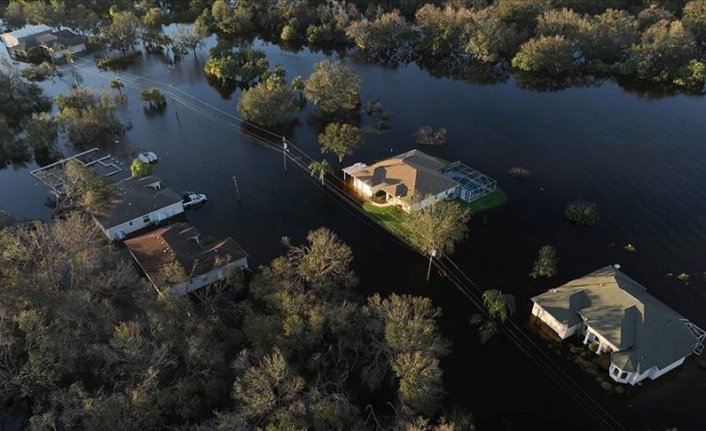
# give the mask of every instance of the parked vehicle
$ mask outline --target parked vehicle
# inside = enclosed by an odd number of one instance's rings
[[[183,204],[184,208],[190,208],[207,202],[207,198],[205,194],[198,193],[189,191],[185,191],[180,194],[183,200]]]
[[[143,152],[138,154],[138,159],[145,163],[153,163],[159,160],[156,153],[152,152]]]

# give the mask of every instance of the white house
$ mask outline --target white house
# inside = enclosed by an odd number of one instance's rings
[[[647,378],[654,379],[679,366],[692,353],[700,354],[703,349],[706,333],[688,320],[649,294],[644,287],[614,267],[608,266],[533,298],[532,314],[542,321],[562,339],[575,335],[582,337],[583,343],[598,342],[596,354],[609,353],[611,362],[609,376],[617,382],[633,385]]]
[[[149,226],[154,225],[184,212],[182,198],[169,188],[162,189],[160,179],[154,176],[131,177],[116,183],[111,187],[110,196],[110,202],[107,209],[101,213],[92,216],[109,239],[114,240],[120,240],[132,233]]]
[[[159,293],[180,296],[225,279],[236,271],[246,269],[248,265],[248,254],[230,237],[222,240],[208,241],[193,227],[187,223],[177,223],[151,231],[148,233],[125,241],[126,246],[147,277]]]
[[[440,200],[451,198],[457,198],[469,202],[495,190],[496,181],[459,162],[448,164],[417,150],[412,150],[395,157],[378,162],[370,166],[359,162],[342,170],[345,176],[352,176],[354,189],[375,203],[386,205],[395,205],[407,212],[413,212],[424,208]]]

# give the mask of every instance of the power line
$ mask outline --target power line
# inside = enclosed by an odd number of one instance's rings
[[[308,172],[310,167],[302,160],[315,161],[312,157],[282,136],[247,121],[233,114],[229,113],[177,88],[172,84],[167,84],[137,75],[129,74],[139,79],[156,83],[162,90],[164,85],[168,85],[169,89],[165,91],[176,101],[194,112],[202,115],[215,122],[221,121],[250,140],[277,151],[282,151],[285,163],[288,158],[295,165]],[[578,404],[592,414],[608,429],[623,430],[622,425],[565,372],[554,365],[553,360],[511,319],[499,322],[513,343],[534,362],[562,389]],[[339,199],[334,199],[348,212],[363,222],[382,228],[386,232],[397,242],[415,252],[420,252],[409,240],[392,231],[379,219],[366,211],[345,191],[346,182],[334,175],[324,175],[324,184],[308,175],[316,186],[329,192]],[[489,318],[488,312],[482,301],[483,291],[447,254],[440,251],[440,257],[433,262],[442,273],[459,291],[466,298]],[[275,142],[257,135],[234,123],[219,118],[219,114],[240,122],[253,129],[261,131],[281,141]],[[148,88],[136,81],[122,78],[131,88],[142,89]],[[87,68],[80,68],[105,78],[104,74]],[[174,93],[178,92],[188,97],[191,101]],[[291,153],[289,149],[293,150],[296,154]]]

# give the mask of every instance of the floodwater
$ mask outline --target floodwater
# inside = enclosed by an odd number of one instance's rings
[[[428,152],[448,160],[460,160],[498,179],[510,198],[505,206],[472,220],[469,238],[452,257],[484,289],[498,288],[517,297],[516,321],[525,328],[529,319],[530,297],[605,265],[619,263],[627,273],[645,285],[650,292],[700,326],[706,328],[706,241],[705,98],[684,96],[648,98],[625,91],[613,82],[553,92],[539,92],[519,88],[513,78],[495,85],[479,85],[432,76],[414,64],[394,69],[343,59],[363,76],[363,103],[377,98],[392,116],[392,129],[386,134],[367,134],[364,146],[343,163],[368,162],[412,149],[412,132],[424,125],[447,128],[447,144]],[[164,114],[146,114],[134,88],[125,88],[129,100],[119,113],[132,128],[107,150],[128,161],[140,150],[154,150],[161,158],[154,171],[170,188],[207,193],[210,202],[186,217],[205,234],[234,237],[250,254],[253,265],[264,264],[284,251],[279,242],[283,235],[300,242],[308,230],[328,226],[353,248],[361,294],[398,292],[429,296],[445,311],[440,325],[453,343],[453,352],[442,362],[448,402],[474,412],[481,429],[600,429],[588,413],[580,408],[508,340],[500,337],[483,347],[468,319],[478,311],[438,274],[425,282],[426,261],[362,219],[351,209],[317,187],[308,174],[290,164],[287,175],[283,173],[281,153],[243,138],[221,118],[210,119],[197,110],[171,101]],[[701,412],[706,394],[706,371],[697,368],[697,358],[691,357],[686,366],[619,399],[602,392],[594,381],[562,357],[556,362],[629,429],[706,429],[706,417]],[[83,85],[108,89],[108,82],[115,75],[149,87],[151,80],[166,83],[234,115],[240,89],[226,99],[207,83],[202,71],[207,56],[205,48],[172,70],[156,56],[146,56],[125,72],[97,72],[89,59],[78,64]],[[28,174],[37,165],[29,163],[0,170],[0,206],[19,217],[47,219],[46,190]],[[289,139],[316,159],[321,158],[315,137],[325,124],[309,104],[286,131]],[[267,52],[270,65],[283,64],[290,77],[312,73],[313,64],[327,55],[308,51],[290,52],[263,42],[255,43]],[[577,229],[562,218],[565,204],[577,198],[596,201],[601,207],[601,224],[593,229]],[[528,277],[535,254],[543,243],[557,247],[560,274],[552,280],[534,281]],[[67,91],[74,80],[68,68],[63,77],[44,84],[51,95]],[[524,166],[533,172],[528,180],[511,179],[506,173],[511,166]],[[688,285],[673,278],[681,272],[692,274]],[[236,175],[241,201],[239,206],[232,178]],[[623,249],[629,242],[638,249],[634,253]],[[362,114],[364,126],[375,121]],[[77,151],[63,144],[65,155]],[[328,159],[337,168],[338,160]]]

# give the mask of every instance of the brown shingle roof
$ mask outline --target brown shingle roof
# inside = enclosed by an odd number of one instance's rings
[[[218,267],[248,256],[244,249],[230,237],[206,244],[202,240],[201,235],[197,229],[187,223],[176,223],[152,231],[146,234],[124,241],[127,247],[141,267],[158,289],[165,287],[169,284],[163,268],[176,262],[180,265],[191,278],[198,275],[206,273]]]
[[[443,174],[440,170],[446,165],[437,159],[417,150],[412,150],[392,158],[381,161],[370,166],[350,173],[354,177],[370,186],[373,193],[383,190],[392,195],[404,200],[409,200],[414,196],[423,197],[427,195],[436,195],[457,186],[457,182]]]

